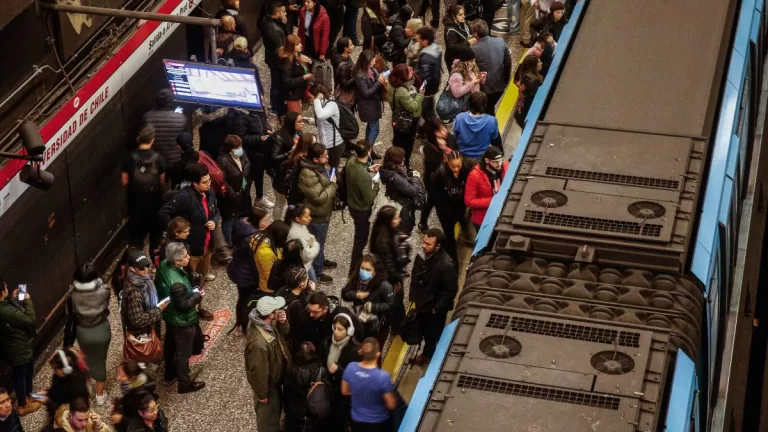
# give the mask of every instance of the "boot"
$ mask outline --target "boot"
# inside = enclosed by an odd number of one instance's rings
[[[25,406],[17,406],[16,410],[18,415],[22,417],[35,412],[40,409],[41,405],[38,401],[30,401],[29,398]]]

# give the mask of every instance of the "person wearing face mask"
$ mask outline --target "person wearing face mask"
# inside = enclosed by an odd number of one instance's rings
[[[461,154],[457,151],[453,151],[446,156],[445,161],[436,171],[432,184],[432,197],[440,224],[446,236],[441,249],[445,252],[457,263],[457,246],[456,237],[458,224],[460,230],[465,228],[465,222],[466,206],[464,200],[466,182],[469,174],[473,168],[472,164],[465,161]]]
[[[217,163],[224,175],[225,185],[225,193],[219,196],[220,212],[222,216],[222,230],[225,241],[230,248],[234,246],[232,235],[232,229],[235,219],[249,212],[252,205],[250,193],[250,160],[244,153],[241,137],[234,135],[228,135],[225,139]]]
[[[253,206],[250,215],[236,219],[234,223],[232,235],[235,248],[232,260],[227,267],[227,273],[231,281],[237,285],[238,297],[236,304],[236,322],[234,328],[245,323],[247,317],[245,312],[246,302],[259,288],[259,274],[254,257],[255,250],[251,246],[251,241],[257,233],[266,229],[271,223],[267,210],[261,207]]]
[[[471,220],[476,230],[480,227],[493,197],[499,190],[509,164],[508,162],[503,160],[503,155],[501,150],[496,147],[489,147],[485,152],[481,161],[468,175],[466,185],[464,199],[466,206],[471,209],[472,213]]]
[[[330,379],[333,398],[332,417],[328,426],[330,431],[349,431],[349,426],[350,398],[341,394],[341,384],[344,372],[349,364],[360,361],[359,344],[355,338],[357,334],[353,325],[354,317],[340,312],[333,320],[332,334],[325,342],[325,351],[327,355],[324,360],[327,368],[331,375]]]
[[[391,315],[395,308],[396,296],[392,285],[387,279],[387,272],[382,262],[374,255],[367,254],[361,259],[358,273],[350,279],[342,291],[342,299],[353,303],[353,308],[358,318],[363,324],[365,337],[376,337],[380,343],[386,341],[391,324]]]
[[[449,311],[453,309],[454,298],[458,290],[458,275],[453,261],[443,248],[446,235],[440,230],[432,227],[426,233],[423,239],[423,247],[416,257],[413,268],[409,296],[409,301],[414,303],[424,340],[424,347],[421,354],[416,357],[415,364],[427,364],[433,355],[444,326]]]

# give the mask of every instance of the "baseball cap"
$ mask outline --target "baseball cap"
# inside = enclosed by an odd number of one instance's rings
[[[128,266],[143,270],[147,268],[151,265],[151,261],[147,258],[143,251],[136,249],[132,249],[129,253],[127,261]]]
[[[275,311],[284,307],[286,303],[284,298],[280,297],[275,297],[265,296],[258,300],[256,308],[258,313],[262,316],[267,316]]]

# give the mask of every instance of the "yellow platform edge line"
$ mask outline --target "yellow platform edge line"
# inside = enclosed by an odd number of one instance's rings
[[[513,111],[519,95],[519,90],[514,81],[514,76],[517,69],[516,67],[511,78],[496,111],[496,117],[499,129],[499,133],[503,137],[509,124],[509,122],[513,120]],[[518,67],[523,61],[528,50],[526,48],[518,63]]]
[[[391,375],[393,382],[397,379],[398,373],[402,367],[409,348],[408,344],[404,343],[399,335],[393,338],[382,365],[382,369],[386,371]]]

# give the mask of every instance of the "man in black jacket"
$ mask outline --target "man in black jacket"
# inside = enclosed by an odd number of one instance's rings
[[[435,29],[431,27],[422,27],[417,32],[417,37],[421,50],[419,54],[416,74],[422,80],[425,90],[422,105],[422,117],[425,123],[433,121],[437,116],[435,109],[436,95],[439,91],[441,87],[442,62],[443,52],[439,45],[435,42],[436,34]]]
[[[193,164],[188,167],[189,179],[193,185],[184,188],[161,208],[158,214],[162,226],[167,226],[173,217],[182,216],[191,223],[190,234],[187,239],[190,257],[189,263],[191,270],[203,276],[205,281],[214,281],[216,276],[209,272],[213,246],[213,232],[220,223],[220,215],[216,199],[216,195],[211,189],[211,177],[206,167],[199,164]],[[212,319],[212,314],[201,308],[200,314],[203,319]]]
[[[454,298],[458,290],[458,275],[451,258],[442,248],[445,238],[443,231],[432,227],[426,232],[423,242],[423,250],[418,255],[414,264],[410,289],[410,301],[414,302],[422,331],[424,340],[424,348],[422,352],[414,361],[419,364],[427,364],[434,353],[438,341],[442,332],[449,311],[453,309]]]
[[[188,120],[184,114],[175,111],[176,105],[173,98],[173,93],[168,89],[161,89],[156,96],[156,108],[146,113],[143,119],[145,125],[151,125],[155,127],[156,133],[154,148],[159,153],[165,158],[166,166],[170,167],[180,160],[181,154],[176,141],[177,136],[181,133],[191,131]]]
[[[286,8],[284,4],[274,0],[267,5],[267,14],[264,18],[262,25],[262,36],[265,53],[265,61],[269,67],[271,80],[270,93],[270,100],[272,112],[280,116],[285,115],[286,109],[283,97],[279,89],[281,86],[279,85],[281,73],[279,66],[278,49],[283,46],[286,38],[286,31],[287,19]]]
[[[336,316],[341,313],[345,313],[352,319],[355,330],[355,335],[364,335],[364,329],[357,317],[350,309],[342,306],[336,306],[331,312],[330,303],[325,293],[317,291],[310,295],[307,307],[302,310],[298,316],[296,322],[291,322],[290,338],[293,342],[292,346],[294,350],[298,349],[302,342],[308,341],[313,343],[318,351],[319,358],[324,358],[328,355],[325,351],[325,342],[331,337],[333,330],[333,322]]]
[[[8,391],[4,388],[0,386],[0,432],[25,432],[21,424],[19,416],[13,409],[12,403]]]

